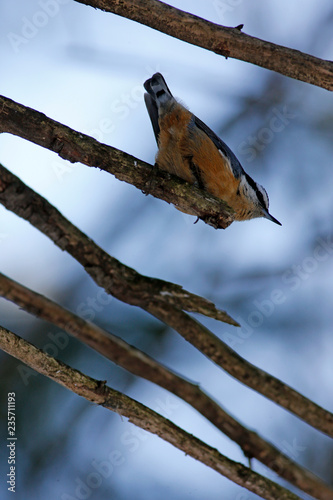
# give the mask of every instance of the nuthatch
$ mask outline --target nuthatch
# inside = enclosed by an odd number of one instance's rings
[[[172,95],[161,73],[156,73],[143,84],[147,92],[144,97],[146,106],[151,120],[158,147],[156,162],[159,168],[174,174],[223,200],[235,210],[235,220],[246,220],[259,217],[264,217],[277,224],[282,224],[269,213],[269,200],[266,190],[258,184],[245,172],[237,158],[226,144],[205,124],[175,99]]]

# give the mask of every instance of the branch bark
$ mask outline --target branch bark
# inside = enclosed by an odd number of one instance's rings
[[[247,457],[256,458],[284,478],[305,492],[320,500],[332,500],[333,492],[312,473],[301,467],[256,433],[248,429],[230,415],[196,385],[183,378],[157,362],[143,352],[128,344],[118,337],[75,315],[52,301],[14,281],[0,273],[0,295],[16,304],[28,312],[63,329],[107,358],[121,366],[130,372],[154,383],[176,395],[189,404],[240,446]]]
[[[0,166],[0,202],[8,209],[27,220],[48,237],[58,246],[74,257],[85,269],[98,285],[123,302],[140,307],[173,328],[189,342],[219,366],[240,381],[283,407],[319,430],[333,437],[333,415],[303,396],[292,388],[246,361],[211,332],[181,309],[192,310],[190,294],[178,286],[159,280],[145,277],[111,257],[64,217],[46,200],[31,189],[2,166]]]
[[[210,22],[199,17],[166,4],[157,0],[127,0],[119,1],[99,0],[76,0],[77,2],[119,15],[189,43],[209,50],[222,56],[239,59],[279,73],[289,77],[315,85],[331,91],[333,90],[333,61],[323,60],[302,52],[256,38],[246,34],[237,28],[226,27]]]
[[[78,162],[91,167],[96,167],[112,174],[118,179],[126,182],[145,192],[174,205],[187,213],[195,215],[208,224],[216,228],[226,228],[234,221],[234,211],[222,200],[204,191],[199,189],[176,176],[170,174],[117,149],[98,142],[94,139],[57,122],[37,111],[15,102],[3,96],[0,96],[0,132],[11,133],[57,153],[60,157],[73,163]]]
[[[0,327],[0,348],[28,365],[32,368],[89,401],[104,407],[125,417],[132,423],[151,433],[155,434],[190,456],[206,465],[232,481],[267,500],[300,500],[300,498],[289,491],[241,464],[229,459],[197,438],[178,427],[170,421],[140,403],[109,387],[104,382],[93,379],[55,359],[3,327]]]
[[[145,308],[151,303],[159,302],[191,312],[196,312],[212,318],[236,326],[240,325],[224,311],[219,309],[210,301],[189,292],[178,285],[162,280],[144,276],[109,255],[72,224],[54,207],[45,199],[27,186],[17,177],[0,164],[0,193],[1,201],[7,208],[28,221],[42,232],[47,231],[50,238],[63,250],[67,251],[83,265],[87,273],[102,287],[109,293],[119,299],[130,304]]]
[[[182,310],[193,311],[236,325],[235,321],[209,301],[189,293],[176,285],[142,276],[107,255],[67,221],[40,197],[36,202],[50,217],[45,233],[57,244],[77,258],[96,282],[121,300],[141,307],[174,328],[212,360],[239,380],[270,398],[323,432],[333,436],[332,415],[278,380],[248,363]],[[148,356],[117,338],[88,323],[41,296],[0,275],[0,294],[72,333],[102,354],[138,375],[159,384],[185,400],[241,446],[247,456],[255,457],[303,490],[319,499],[332,500],[332,492],[312,474],[296,464],[255,433],[242,426],[194,384],[171,372]],[[233,210],[222,201],[155,167],[153,176],[151,166],[123,152],[100,143],[48,118],[44,115],[0,96],[0,131],[15,134],[58,153],[64,159],[97,167],[114,174],[118,179],[129,183],[194,215],[216,228],[225,228],[233,222]],[[2,349],[58,383],[89,400],[127,417],[133,423],[162,438],[236,483],[267,499],[293,500],[299,497],[240,464],[234,462],[143,405],[56,360],[4,328],[0,327],[0,344]],[[333,64],[285,47],[276,45],[248,36],[236,29],[219,26],[155,0],[131,0],[110,3],[106,0],[75,0],[81,3],[112,12],[227,57],[234,57],[333,91]],[[0,180],[1,197],[5,191],[5,207],[13,205],[12,193],[18,194],[16,178]],[[29,204],[23,195],[25,218],[41,229],[40,220],[30,197]],[[78,252],[78,242],[85,244],[83,252]],[[54,215],[56,237],[51,235]],[[107,274],[111,267],[113,274],[110,280]]]

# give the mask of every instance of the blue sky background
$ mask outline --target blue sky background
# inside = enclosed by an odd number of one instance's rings
[[[210,299],[241,322],[242,330],[204,318],[197,318],[252,363],[273,374],[325,408],[332,410],[332,288],[333,254],[332,97],[329,92],[233,59],[228,60],[112,14],[107,14],[69,0],[1,2],[0,7],[0,93],[86,134],[153,164],[157,146],[143,101],[143,82],[157,70],[163,73],[172,92],[224,139],[238,157],[247,172],[269,192],[271,214],[283,223],[282,228],[263,219],[234,224],[225,231],[217,231],[190,217],[99,170],[64,161],[51,152],[9,134],[0,135],[0,162],[55,205],[64,215],[113,256],[143,274],[169,280]],[[74,498],[76,485],[86,483],[96,464],[113,456],[116,463],[108,478],[87,493],[89,499],[167,498],[197,500],[204,498],[244,500],[257,498],[155,437],[139,430],[118,416],[94,406],[39,375],[22,376],[22,366],[5,354],[0,355],[1,432],[4,436],[7,392],[16,391],[18,404],[19,462],[18,488],[25,499]],[[255,430],[293,458],[329,482],[332,469],[333,449],[329,439],[225,374],[172,331],[147,314],[113,299],[105,305],[97,287],[78,264],[30,225],[0,206],[0,271],[87,318],[90,299],[98,302],[91,319],[190,379],[196,381],[242,423]],[[201,2],[190,0],[169,3],[227,27],[243,23],[245,33],[332,60],[332,8],[329,1],[307,2],[226,0]],[[147,404],[235,460],[247,463],[239,448],[184,403],[163,390],[130,375],[71,338],[56,353],[61,360]],[[39,322],[2,298],[0,302],[1,324],[43,348],[62,335],[47,322]],[[254,460],[253,469],[277,481],[277,476]],[[271,125],[277,116],[279,131]],[[7,452],[2,444],[0,454],[3,459]],[[2,479],[7,468],[0,465]]]

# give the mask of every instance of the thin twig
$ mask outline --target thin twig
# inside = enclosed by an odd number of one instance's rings
[[[43,296],[29,289],[0,273],[0,295],[16,304],[28,312],[52,323],[63,329],[91,347],[107,358],[133,373],[162,387],[176,395],[188,403],[198,411],[231,439],[239,444],[246,456],[257,459],[296,486],[319,500],[332,500],[333,492],[312,473],[301,467],[256,433],[248,429],[230,415],[195,384],[191,383],[154,360],[143,352],[128,344],[118,337],[101,329],[95,325],[86,321]]]
[[[0,348],[9,354],[15,357],[37,371],[91,402],[95,403],[128,418],[130,422],[151,433],[155,434],[190,456],[206,465],[232,481],[267,500],[301,500],[297,496],[268,479],[258,474],[241,464],[229,459],[197,438],[178,427],[170,421],[140,403],[109,387],[104,382],[93,379],[55,359],[3,327],[0,327]]]
[[[60,157],[73,163],[78,162],[91,167],[97,167],[112,174],[118,179],[131,184],[143,191],[174,205],[187,213],[195,215],[208,224],[216,228],[226,228],[234,221],[234,211],[222,200],[204,191],[199,189],[176,176],[170,174],[113,147],[100,143],[91,137],[78,132],[49,118],[43,114],[0,95],[0,132],[6,132],[16,135],[57,153]]]
[[[165,290],[173,290],[173,284],[145,277],[111,257],[64,217],[46,200],[27,186],[18,178],[0,165],[0,202],[7,208],[28,221],[52,240],[56,245],[65,250],[79,262],[96,283],[121,301],[140,307],[172,327],[194,346],[232,376],[296,415],[315,428],[333,437],[333,415],[279,380],[248,362],[197,321],[182,311],[182,298],[177,294],[165,294]]]
[[[315,85],[333,91],[333,63],[327,60],[323,60],[302,52],[256,38],[246,34],[238,26],[234,28],[218,25],[157,0],[125,0],[121,1],[99,0],[75,0],[80,3],[122,16],[189,43],[209,50],[223,56],[242,60],[279,73],[289,77]]]

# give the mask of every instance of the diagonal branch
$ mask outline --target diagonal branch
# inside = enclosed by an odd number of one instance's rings
[[[76,0],[77,2],[110,12],[137,22],[174,37],[194,45],[207,49],[225,57],[236,58],[282,74],[289,77],[315,85],[333,91],[333,62],[320,59],[305,53],[253,37],[244,33],[238,28],[225,27],[211,22],[157,0],[125,0],[121,1],[99,0]]]
[[[170,421],[140,403],[109,387],[104,382],[93,379],[53,358],[28,342],[0,326],[0,348],[9,354],[15,357],[40,373],[46,376],[75,393],[94,403],[128,418],[130,422],[151,433],[155,434],[190,456],[206,465],[232,481],[267,500],[300,500],[299,497],[268,479],[258,474],[241,464],[231,460],[197,438],[178,427]]]
[[[0,164],[0,200],[6,208],[27,220],[43,233],[45,229],[48,235],[62,250],[66,250],[83,265],[88,274],[101,286],[118,299],[133,305],[144,308],[148,307],[149,303],[156,302],[163,304],[171,304],[175,307],[191,312],[197,312],[218,320],[234,325],[239,326],[225,311],[217,309],[213,302],[184,290],[181,286],[162,280],[144,276],[109,255],[72,224],[54,207],[44,198],[28,187],[17,177]]]
[[[162,308],[156,304],[150,304],[146,310],[156,317],[170,326],[174,329],[196,348],[224,370],[241,382],[286,409],[306,422],[310,425],[333,438],[333,414],[313,402],[283,382],[245,360],[204,326],[184,312],[167,305]]]
[[[333,437],[333,415],[279,380],[249,363],[202,325],[183,311],[183,294],[190,295],[177,286],[160,280],[145,277],[111,257],[64,217],[52,205],[0,165],[0,202],[8,209],[27,220],[48,237],[58,246],[74,257],[85,269],[98,285],[123,302],[140,307],[176,330],[189,342],[219,366],[240,381],[291,412],[315,428]],[[184,297],[187,305],[188,297]]]
[[[173,204],[187,213],[198,216],[202,220],[213,227],[225,229],[234,221],[233,210],[225,202],[177,177],[155,167],[115,148],[101,143],[90,137],[76,131],[49,118],[43,114],[0,95],[0,132],[6,132],[16,135],[57,153],[60,157],[73,163],[78,162],[91,167],[97,167],[112,174],[118,179],[126,182],[149,194]]]
[[[246,456],[255,458],[276,472],[282,477],[318,500],[332,500],[333,492],[313,474],[297,464],[256,433],[248,429],[230,415],[196,385],[174,373],[144,353],[115,336],[86,321],[58,305],[54,302],[14,281],[0,273],[0,295],[16,304],[28,312],[54,324],[63,329],[91,347],[107,358],[123,367],[130,372],[154,383],[176,395],[188,403],[230,438],[239,444]]]

